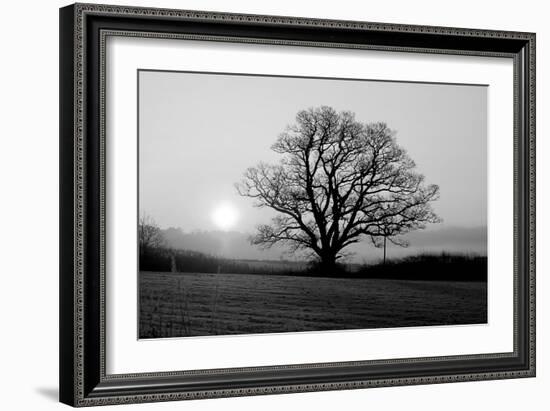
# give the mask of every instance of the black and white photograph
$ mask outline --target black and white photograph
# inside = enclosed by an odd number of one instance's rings
[[[138,200],[139,294],[138,327],[140,339],[408,327],[447,326],[487,324],[487,85],[431,83],[353,79],[148,70],[138,70]]]

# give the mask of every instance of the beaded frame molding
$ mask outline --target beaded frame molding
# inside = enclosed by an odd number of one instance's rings
[[[75,406],[85,406],[358,388],[528,377],[535,377],[535,33],[530,33],[344,21],[86,4],[75,4],[60,9],[60,397],[61,402]],[[107,36],[127,36],[356,49],[511,58],[514,66],[514,222],[514,350],[504,353],[346,362],[200,370],[176,370],[169,372],[108,375],[105,371],[105,85],[106,40]]]

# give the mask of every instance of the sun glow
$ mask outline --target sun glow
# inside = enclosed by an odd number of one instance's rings
[[[220,229],[226,231],[234,227],[238,220],[239,214],[236,208],[232,204],[228,203],[222,203],[213,210],[211,217],[214,224]]]

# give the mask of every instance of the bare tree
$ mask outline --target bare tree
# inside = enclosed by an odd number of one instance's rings
[[[265,247],[280,243],[287,245],[292,251],[309,250],[318,257],[323,267],[330,269],[335,267],[337,260],[343,256],[345,248],[360,241],[363,237],[382,238],[386,235],[383,229],[385,223],[391,221],[391,227],[399,227],[394,233],[402,234],[411,230],[424,228],[427,223],[439,221],[429,203],[438,198],[438,185],[424,185],[424,177],[415,171],[415,164],[405,151],[396,143],[393,132],[383,123],[364,124],[356,121],[353,113],[347,111],[338,113],[332,108],[324,106],[298,112],[295,123],[280,134],[272,149],[283,156],[279,164],[260,163],[256,166],[247,169],[241,182],[235,185],[240,195],[255,199],[256,207],[268,207],[278,212],[269,225],[260,225],[251,243]]]
[[[390,217],[380,222],[377,227],[376,234],[370,236],[373,245],[378,248],[383,248],[383,263],[386,264],[387,250],[387,243],[388,239],[392,244],[402,247],[408,247],[409,243],[408,241],[397,236],[399,236],[411,230],[403,222]]]
[[[141,254],[144,254],[153,249],[162,247],[166,244],[161,230],[152,217],[145,214],[140,217],[138,227],[138,231],[140,251]]]

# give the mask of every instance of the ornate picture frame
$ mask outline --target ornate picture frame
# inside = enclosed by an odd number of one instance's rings
[[[60,390],[60,401],[73,406],[85,406],[360,388],[530,377],[535,377],[535,33],[530,33],[328,20],[85,4],[75,4],[60,9]],[[110,157],[106,145],[106,95],[109,85],[106,67],[106,41],[111,37],[178,39],[232,43],[356,50],[454,56],[472,56],[510,60],[513,66],[513,177],[513,258],[513,349],[508,352],[472,353],[461,355],[368,359],[357,358],[352,361],[285,364],[224,368],[190,369],[150,372],[111,374],[106,368],[107,344],[106,266],[108,255],[105,238],[109,217],[106,213],[106,158]]]

